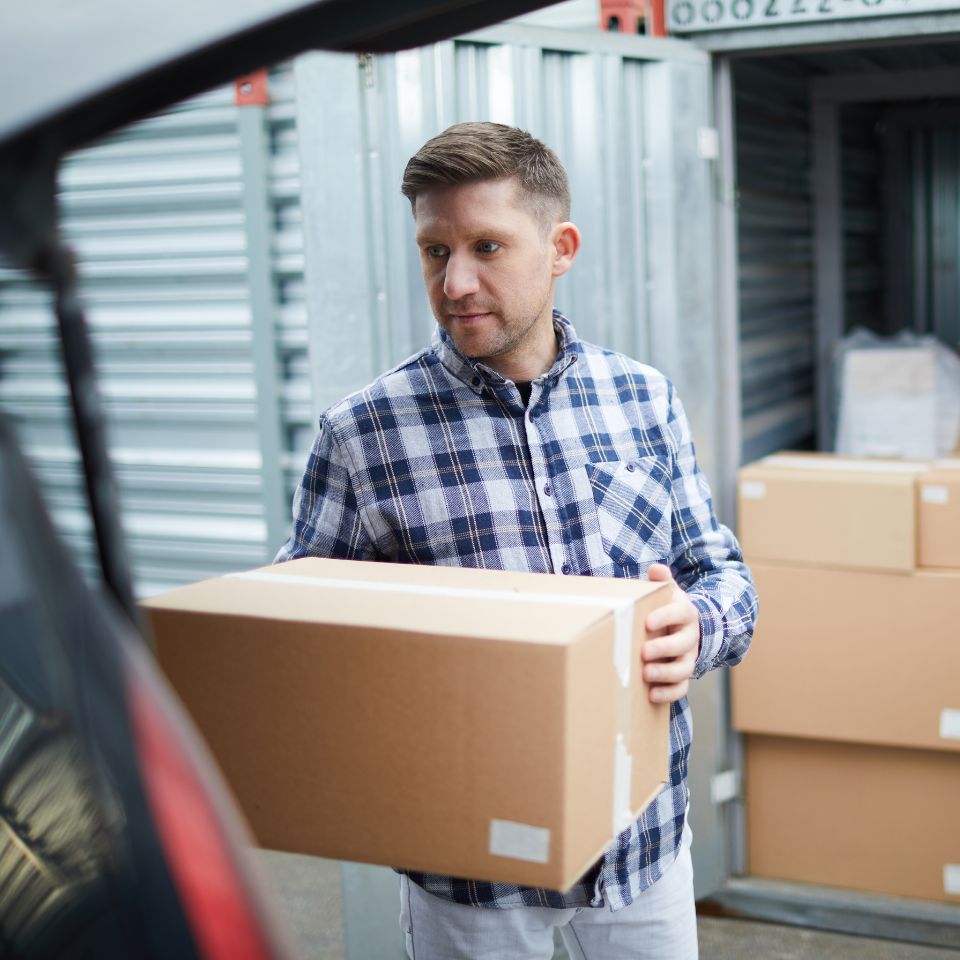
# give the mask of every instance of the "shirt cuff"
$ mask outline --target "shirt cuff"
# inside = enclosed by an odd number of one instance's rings
[[[722,617],[714,601],[701,594],[687,594],[699,613],[701,639],[699,652],[693,675],[694,678],[698,678],[718,665],[717,661],[721,650],[723,634],[723,626]]]

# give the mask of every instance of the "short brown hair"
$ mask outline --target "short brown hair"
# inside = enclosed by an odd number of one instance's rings
[[[400,190],[410,201],[415,213],[417,197],[433,188],[516,177],[523,197],[537,217],[548,223],[568,220],[570,215],[570,192],[566,173],[556,154],[548,147],[526,131],[493,122],[467,122],[453,125],[425,143],[407,163]]]

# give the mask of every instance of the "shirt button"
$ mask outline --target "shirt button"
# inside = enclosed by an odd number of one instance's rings
[[[634,472],[636,468],[634,463],[628,463],[626,468],[628,472]]]
[[[569,575],[571,572],[571,568],[568,563],[564,563],[561,567],[561,573],[564,575]]]
[[[550,484],[546,483],[543,488],[543,492],[548,497],[552,495],[552,488]]]
[[[474,377],[472,380],[472,385],[475,386],[479,386],[481,383],[481,379],[478,377]]]

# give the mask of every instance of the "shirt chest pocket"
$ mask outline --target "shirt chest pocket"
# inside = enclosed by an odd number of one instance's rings
[[[626,576],[642,576],[652,562],[668,562],[672,546],[671,478],[670,461],[667,457],[648,456],[629,461],[609,463],[587,463],[586,469],[595,502],[600,534],[605,551]]]

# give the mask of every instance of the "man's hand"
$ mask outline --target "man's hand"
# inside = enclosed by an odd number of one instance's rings
[[[666,635],[646,640],[641,649],[644,679],[650,685],[649,696],[653,703],[674,702],[686,695],[699,651],[700,635],[699,615],[697,609],[681,588],[676,585],[670,567],[657,563],[649,566],[648,579],[652,582],[669,582],[674,585],[671,602],[649,614],[645,626],[650,633],[667,629]]]

